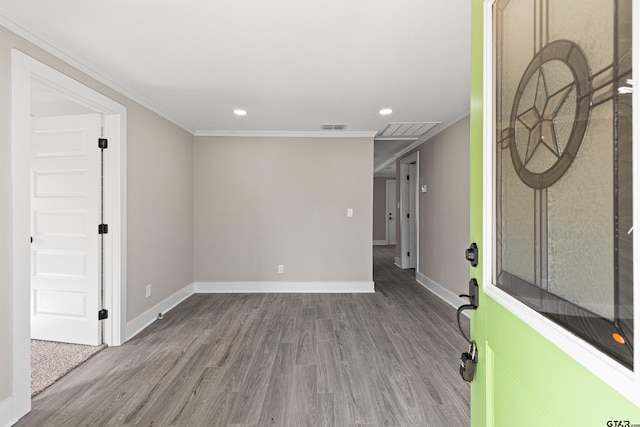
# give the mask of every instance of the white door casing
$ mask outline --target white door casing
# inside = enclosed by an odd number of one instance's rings
[[[33,241],[31,247],[31,338],[88,345],[99,345],[102,341],[98,311],[101,307],[100,294],[100,240],[97,228],[100,221],[100,208],[101,175],[100,152],[97,143],[100,136],[101,118],[98,114],[32,119],[31,196],[31,227]]]
[[[386,222],[387,220],[386,229],[386,240],[389,245],[396,245],[396,180],[386,180]]]
[[[18,420],[31,409],[30,384],[30,230],[30,192],[31,88],[35,84],[61,94],[92,111],[104,114],[103,138],[109,138],[109,147],[105,152],[105,166],[108,178],[104,183],[105,223],[109,223],[109,234],[105,241],[104,258],[104,308],[109,309],[109,318],[104,321],[104,342],[110,346],[119,345],[124,341],[126,329],[126,199],[126,171],[127,111],[126,107],[17,50],[12,49],[12,90],[12,119],[11,123],[12,143],[12,215],[13,221],[12,240],[13,258],[11,262],[13,287],[12,336],[12,397],[0,404],[2,408],[10,408],[8,418]]]

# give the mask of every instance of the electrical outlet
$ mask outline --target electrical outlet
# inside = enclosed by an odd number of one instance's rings
[[[146,285],[146,296],[148,299],[151,295],[151,284],[147,284],[149,285]]]
[[[283,264],[279,264],[277,269],[279,274],[283,274],[284,272],[284,266]]]

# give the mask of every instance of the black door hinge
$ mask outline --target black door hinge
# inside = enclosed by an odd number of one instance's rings
[[[108,310],[106,309],[100,309],[98,313],[98,320],[103,320],[108,318]]]
[[[406,177],[407,180],[410,180],[410,176],[408,174]]]
[[[100,149],[107,149],[108,145],[108,140],[105,138],[99,138],[98,141],[98,145]]]
[[[98,231],[99,234],[108,234],[108,225],[106,224],[99,224]]]
[[[410,256],[410,252],[407,252],[407,256]]]
[[[410,214],[408,212],[407,214],[407,218],[410,218]]]

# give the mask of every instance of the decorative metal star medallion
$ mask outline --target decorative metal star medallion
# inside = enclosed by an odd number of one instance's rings
[[[545,80],[544,69],[539,70],[534,106],[519,116],[518,119],[529,131],[529,138],[527,146],[526,158],[524,163],[525,167],[529,162],[536,151],[541,145],[551,151],[557,159],[560,155],[560,149],[558,145],[558,138],[555,128],[554,119],[567,98],[570,91],[573,88],[574,82],[557,91],[549,96]]]
[[[590,108],[591,93],[589,68],[585,56],[576,44],[565,40],[561,40],[546,45],[532,60],[522,76],[513,102],[509,131],[511,157],[516,171],[524,183],[533,188],[546,188],[558,180],[570,166],[582,142],[586,129]],[[569,117],[571,131],[560,137],[558,118],[561,113],[565,116],[569,113],[576,112]],[[574,102],[575,106],[567,103]]]

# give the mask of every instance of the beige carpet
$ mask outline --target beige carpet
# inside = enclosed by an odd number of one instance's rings
[[[39,393],[48,387],[71,370],[85,361],[91,356],[106,346],[105,344],[98,346],[92,346],[73,344],[36,340],[31,340],[31,395],[32,397]]]

